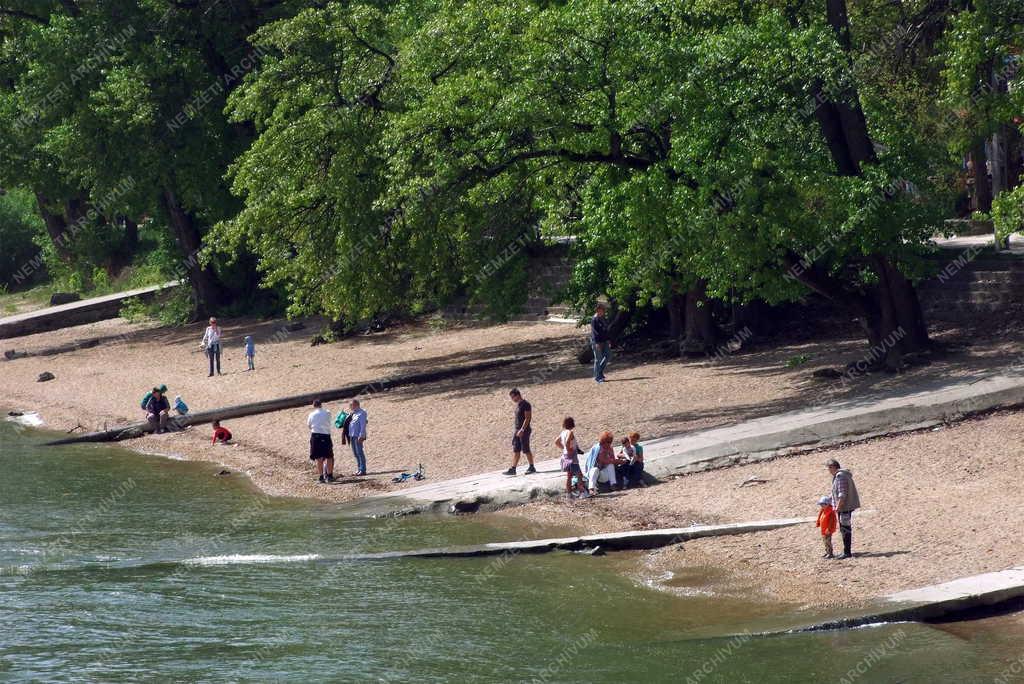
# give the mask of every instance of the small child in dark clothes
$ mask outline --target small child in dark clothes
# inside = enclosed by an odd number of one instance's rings
[[[228,429],[221,426],[219,421],[213,421],[213,436],[211,444],[215,444],[219,441],[224,444],[226,444],[232,440],[232,434]]]

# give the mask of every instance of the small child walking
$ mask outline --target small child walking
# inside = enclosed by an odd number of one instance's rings
[[[816,524],[820,529],[823,540],[825,551],[823,558],[831,559],[835,557],[832,542],[832,536],[835,532],[837,527],[837,517],[834,510],[829,496],[823,496],[818,500],[819,512]]]
[[[245,350],[245,354],[249,371],[255,370],[254,360],[255,352],[255,347],[253,338],[251,335],[247,335],[244,339]]]

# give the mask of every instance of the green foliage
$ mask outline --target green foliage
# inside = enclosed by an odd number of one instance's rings
[[[149,302],[144,302],[137,298],[130,298],[124,301],[122,307],[119,312],[119,316],[133,323],[137,323],[154,320],[163,325],[177,326],[189,322],[195,305],[187,288],[178,288],[170,293],[161,295]]]
[[[430,329],[433,333],[438,333],[443,332],[449,328],[449,321],[443,315],[437,314],[428,318],[427,322]]]
[[[712,297],[781,302],[807,294],[788,266],[799,259],[851,294],[878,284],[872,265],[882,254],[910,277],[919,277],[928,240],[949,213],[958,169],[951,156],[1024,109],[1024,88],[980,88],[995,66],[1009,62],[1023,41],[1020,2],[991,0],[936,11],[926,0],[849,2],[852,37],[848,48],[828,23],[823,3],[686,0],[666,5],[636,0],[375,2],[171,3],[152,0],[113,0],[102,3],[39,3],[38,21],[0,17],[0,184],[26,184],[67,220],[73,203],[101,208],[60,251],[48,238],[39,241],[60,284],[82,289],[113,286],[122,268],[133,283],[181,276],[200,237],[206,273],[238,294],[232,311],[253,312],[286,299],[291,315],[322,314],[333,320],[362,321],[382,312],[422,313],[455,299],[467,299],[500,319],[509,317],[528,295],[527,254],[546,237],[575,236],[570,297],[583,309],[600,296],[637,306],[660,306],[701,280]],[[832,102],[862,109],[876,153],[853,174],[841,174],[820,122],[822,92]],[[118,217],[151,217],[132,248]],[[1006,226],[1018,219],[1010,197],[993,211]],[[256,297],[256,273],[268,294]],[[186,298],[167,313],[177,319]]]
[[[73,233],[67,244],[47,249],[47,262],[60,282],[90,289],[98,267],[112,280],[145,252],[122,226],[122,216],[140,221],[147,215],[173,239],[174,261],[191,264],[185,273],[197,288],[194,250],[208,226],[235,215],[239,206],[222,177],[231,161],[251,143],[251,127],[229,123],[223,109],[228,94],[258,65],[260,57],[247,42],[247,36],[262,23],[288,15],[299,2],[168,3],[161,0],[112,0],[101,3],[40,1],[19,12],[0,14],[0,186],[22,183],[45,197],[47,209]],[[223,266],[215,260],[206,270],[206,297],[216,297],[217,271]],[[251,267],[239,290],[250,290],[254,280]]]
[[[1009,82],[1024,64],[1020,51],[1024,38],[1024,5],[1017,0],[983,0],[951,15],[943,39],[941,58],[944,87],[943,96],[954,125],[949,140],[953,151],[966,152],[974,141],[986,137],[1024,111],[1024,91],[1020,88],[1009,88]]]
[[[1024,184],[1011,191],[1000,193],[992,202],[992,216],[997,240],[1003,241],[1013,233],[1024,230]]]
[[[39,250],[34,241],[35,237],[42,232],[42,223],[34,209],[34,197],[27,191],[13,187],[0,195],[0,280],[0,286],[12,289],[21,289],[37,282],[45,273],[45,269],[38,258]]]
[[[141,322],[150,318],[151,312],[148,306],[138,298],[134,297],[126,299],[122,302],[122,306],[119,312],[120,317],[132,323],[136,323]]]
[[[786,368],[793,368],[798,367],[806,363],[810,360],[810,356],[803,354],[797,355],[790,357],[785,363]]]

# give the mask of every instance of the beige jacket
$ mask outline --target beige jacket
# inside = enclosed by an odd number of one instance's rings
[[[832,485],[832,503],[837,512],[844,513],[853,511],[861,507],[859,495],[851,473],[845,469],[839,469],[833,478]],[[844,500],[842,508],[838,504],[840,499]]]

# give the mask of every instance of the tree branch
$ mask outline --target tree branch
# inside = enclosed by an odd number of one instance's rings
[[[49,21],[45,18],[25,11],[0,7],[0,16],[6,16],[18,19],[22,19],[46,26]]]

